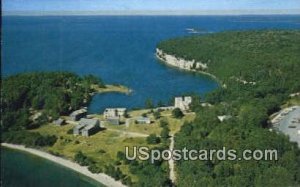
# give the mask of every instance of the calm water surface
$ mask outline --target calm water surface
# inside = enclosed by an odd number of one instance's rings
[[[144,106],[145,100],[149,98],[155,102],[162,101],[166,103],[174,96],[192,92],[203,94],[213,90],[218,86],[216,82],[204,75],[196,75],[170,68],[159,62],[154,55],[156,45],[159,41],[174,37],[190,35],[185,28],[195,28],[208,33],[218,32],[228,30],[268,29],[272,28],[295,29],[300,28],[299,16],[223,16],[167,16],[163,17],[157,16],[124,16],[84,16],[56,17],[3,17],[3,75],[9,75],[21,72],[42,71],[71,71],[81,75],[92,74],[102,78],[105,82],[123,84],[134,90],[133,95],[125,96],[121,94],[108,94],[95,96],[89,107],[89,112],[102,112],[104,108],[111,106],[118,106],[131,108]]]
[[[3,187],[92,187],[97,186],[102,187],[104,186],[95,181],[78,173],[54,163],[39,157],[19,151],[17,151],[1,147],[1,169],[2,183]]]

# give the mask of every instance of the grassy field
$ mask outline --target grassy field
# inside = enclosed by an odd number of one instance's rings
[[[126,119],[130,121],[128,126],[125,125],[126,118],[122,119],[122,124],[118,126],[109,124],[110,123],[105,123],[105,127],[109,129],[122,130],[129,132],[133,132],[145,134],[149,134],[147,135],[154,134],[159,135],[162,129],[159,124],[160,120],[163,120],[168,121],[171,134],[174,134],[180,130],[180,128],[184,121],[191,121],[193,120],[195,116],[193,113],[189,113],[185,115],[182,119],[176,119],[172,117],[171,111],[163,111],[161,112],[161,116],[159,119],[155,119],[150,109],[144,109],[140,110],[136,110],[128,112],[128,113],[130,117]],[[135,118],[144,115],[142,114],[147,114],[147,118],[148,117],[151,119],[152,123],[150,124],[136,124],[135,122]],[[91,117],[96,118],[100,120],[104,120],[103,115],[91,115]]]
[[[75,136],[67,132],[73,130],[74,124],[68,124],[60,127],[53,124],[48,124],[32,131],[40,133],[44,135],[56,135],[58,139],[54,146],[46,148],[46,151],[58,154],[66,158],[73,160],[75,155],[78,151],[82,151],[86,155],[94,160],[98,166],[102,167],[109,164],[115,165],[117,158],[117,152],[120,151],[125,152],[125,146],[131,147],[136,146],[146,146],[151,147],[156,146],[147,144],[146,137],[138,137],[124,134],[123,132],[131,132],[144,134],[148,135],[153,133],[159,135],[162,129],[159,125],[159,120],[163,119],[169,122],[170,133],[173,134],[179,130],[184,121],[190,121],[194,119],[194,114],[187,114],[181,119],[176,119],[171,116],[171,111],[165,111],[161,113],[161,119],[155,120],[150,110],[138,110],[129,112],[131,119],[129,126],[124,125],[110,125],[108,124],[105,126],[106,130],[103,130],[89,137]],[[133,119],[143,114],[148,112],[147,116],[150,117],[153,122],[150,124],[135,124]],[[129,173],[129,169],[127,165],[119,165],[122,172],[132,177],[133,181],[137,180],[137,177]],[[94,118],[103,119],[103,115],[90,115]]]
[[[57,126],[50,124],[42,127],[38,129],[32,131],[39,132],[45,135],[57,135],[58,139],[54,146],[46,148],[46,152],[47,151],[61,155],[66,158],[73,160],[74,156],[77,152],[82,151],[86,155],[94,160],[98,166],[102,167],[109,164],[115,165],[117,158],[116,156],[118,151],[125,152],[125,146],[131,147],[136,146],[149,146],[146,142],[146,138],[132,137],[124,137],[121,133],[108,131],[101,131],[96,134],[89,137],[77,136],[72,135],[74,134],[67,134],[68,130],[73,129],[73,125],[66,125],[62,127]],[[126,165],[121,165],[120,168],[124,173],[131,176],[133,180],[136,180],[134,176],[129,174],[128,169]]]

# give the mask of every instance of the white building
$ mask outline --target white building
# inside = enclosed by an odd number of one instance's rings
[[[123,117],[126,113],[126,108],[106,108],[104,112],[104,118],[106,119],[110,118]]]
[[[190,105],[192,102],[192,97],[188,96],[183,96],[185,97],[175,97],[175,108],[178,108],[182,110],[182,111],[186,111],[190,109]]]
[[[151,124],[151,122],[150,118],[146,117],[141,117],[143,116],[136,118],[136,123],[141,124]]]

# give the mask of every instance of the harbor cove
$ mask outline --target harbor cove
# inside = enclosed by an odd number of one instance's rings
[[[188,36],[202,36],[231,31],[296,30],[300,30],[299,15],[282,15],[254,16],[2,16],[2,71],[3,77],[10,77],[21,73],[44,72],[69,72],[74,73],[70,77],[77,76],[81,78],[80,86],[84,85],[85,78],[92,74],[107,86],[95,89],[93,93],[85,94],[91,97],[86,106],[87,114],[90,118],[101,119],[99,125],[107,115],[114,115],[115,109],[122,110],[122,117],[127,115],[120,125],[105,124],[105,128],[97,129],[103,136],[82,137],[78,130],[77,137],[73,136],[73,125],[83,122],[78,119],[72,120],[77,122],[60,126],[48,125],[43,125],[38,128],[28,129],[33,133],[44,133],[49,137],[56,135],[58,143],[52,148],[40,150],[51,154],[50,159],[43,159],[38,156],[19,151],[1,147],[1,163],[5,186],[11,187],[18,186],[41,186],[45,187],[60,186],[105,186],[92,176],[84,175],[72,170],[63,164],[59,165],[50,161],[61,156],[68,161],[72,160],[76,151],[79,166],[84,161],[98,166],[107,162],[120,166],[115,173],[121,173],[118,177],[135,182],[139,180],[137,175],[130,173],[130,168],[126,165],[118,146],[149,145],[152,149],[155,143],[171,143],[170,148],[174,148],[174,136],[186,122],[190,122],[197,118],[194,111],[187,111],[177,114],[172,111],[174,101],[188,99],[188,106],[192,101],[191,97],[177,97],[182,96],[200,95],[201,100],[205,99],[206,95],[222,87],[223,82],[213,75],[199,71],[197,69],[210,69],[209,64],[196,63],[195,71],[191,71],[194,61],[184,61],[180,58],[163,53],[158,47],[159,43],[170,39]],[[165,142],[158,142],[158,138],[164,139],[161,131],[165,130],[162,122],[157,119],[165,119],[169,124],[169,130]],[[171,107],[158,114],[151,109],[158,106]],[[100,159],[93,164],[84,153],[90,154],[94,158],[100,155]],[[169,168],[167,164],[162,166],[164,171],[174,170],[174,164]],[[230,119],[232,116],[220,114],[223,119]],[[69,119],[71,113],[65,113],[60,115]],[[159,135],[150,140],[145,138],[154,134]],[[164,175],[161,170],[155,171],[160,176]],[[177,179],[172,175],[170,184]],[[189,63],[177,64],[176,60]],[[104,168],[109,171],[111,164]],[[119,180],[114,184],[122,185]],[[146,125],[151,123],[152,127]],[[124,173],[129,176],[124,177]]]
[[[236,16],[185,16],[181,17],[171,16],[71,16],[58,17],[54,16],[48,17],[15,17],[8,16],[3,18],[3,72],[5,76],[23,72],[42,71],[70,71],[82,75],[91,74],[102,78],[105,83],[125,85],[134,91],[129,95],[111,93],[94,96],[89,108],[89,113],[98,113],[109,107],[143,108],[147,99],[151,99],[155,103],[162,102],[166,104],[175,96],[190,93],[197,93],[202,95],[218,87],[217,82],[208,76],[179,70],[171,68],[160,62],[155,56],[156,46],[160,41],[175,37],[191,35],[186,29],[191,27],[200,28],[207,33],[211,33],[234,30],[275,29],[289,29],[298,28],[297,17],[291,16],[244,16],[240,17]]]

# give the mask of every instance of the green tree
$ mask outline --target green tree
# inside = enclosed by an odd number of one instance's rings
[[[179,119],[183,117],[184,115],[182,111],[178,108],[176,108],[172,111],[172,115],[174,118],[178,118]]]
[[[146,139],[147,143],[150,144],[156,144],[160,143],[160,138],[158,137],[154,134],[150,134]]]
[[[164,105],[164,103],[160,100],[159,102],[158,100],[157,107],[163,107]]]
[[[169,137],[170,129],[166,126],[162,129],[161,133],[161,137],[163,140],[167,140]]]
[[[284,168],[274,166],[276,167],[267,168],[262,174],[258,176],[255,182],[255,185],[259,187],[270,186],[278,187],[287,186],[292,186],[296,185],[291,181],[293,181],[293,177],[289,171],[288,171]]]
[[[125,153],[120,151],[118,151],[117,154],[117,159],[121,160],[125,160],[126,158]]]
[[[163,128],[169,125],[167,120],[165,119],[163,119],[159,121],[160,127]]]
[[[145,102],[145,107],[149,109],[154,108],[153,102],[149,97]]]
[[[155,119],[159,119],[161,116],[160,112],[157,110],[155,111],[154,111],[153,115]]]

